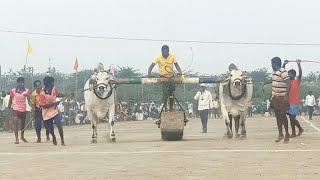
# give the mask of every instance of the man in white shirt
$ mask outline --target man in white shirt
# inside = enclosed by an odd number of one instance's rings
[[[3,100],[6,95],[5,92],[1,92],[0,95],[0,128],[3,128],[4,130],[5,124],[5,118],[4,113],[5,109],[4,105]]]
[[[207,133],[207,126],[209,109],[213,107],[212,104],[212,97],[211,92],[207,91],[206,88],[206,84],[202,84],[204,83],[200,84],[200,89],[196,94],[194,97],[195,100],[198,100],[198,109],[200,116],[202,124],[203,129],[202,133]]]
[[[12,132],[10,125],[11,114],[10,111],[9,105],[10,97],[9,93],[3,93],[2,96],[4,97],[3,100],[3,107],[4,109],[3,114],[5,119],[4,122],[5,120],[4,125],[4,129],[8,132]]]
[[[193,104],[190,102],[188,105],[188,110],[189,118],[191,118],[193,114]]]
[[[220,107],[218,98],[217,97],[214,101],[213,99],[213,110],[214,118],[220,118],[219,111],[219,109]]]
[[[307,97],[306,95],[306,99],[305,104],[308,109],[309,119],[310,120],[312,120],[313,110],[314,112],[314,106],[316,106],[316,101],[314,96],[311,91],[309,91]]]

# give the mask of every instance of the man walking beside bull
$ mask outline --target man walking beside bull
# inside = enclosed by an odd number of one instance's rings
[[[272,94],[271,98],[270,107],[274,109],[275,114],[277,122],[278,131],[279,135],[275,142],[279,142],[283,139],[284,139],[284,143],[289,143],[289,135],[290,137],[288,130],[288,120],[286,115],[288,110],[290,109],[289,100],[289,95],[291,84],[291,82],[288,73],[285,69],[281,67],[282,62],[280,58],[279,57],[275,57],[271,60],[271,64],[273,69],[272,79],[264,81],[263,84],[268,84],[272,83]],[[284,126],[286,132],[285,137],[283,134],[282,126]]]
[[[206,89],[206,85],[204,84],[200,84],[200,89],[196,94],[194,97],[195,100],[198,100],[198,109],[200,116],[200,117],[202,124],[203,129],[202,133],[207,133],[207,126],[209,109],[213,107],[212,104],[212,97],[211,92],[207,91]]]

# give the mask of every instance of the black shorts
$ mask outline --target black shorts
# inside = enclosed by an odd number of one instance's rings
[[[16,117],[22,120],[26,120],[26,112],[18,112],[20,111],[13,110],[13,117]]]

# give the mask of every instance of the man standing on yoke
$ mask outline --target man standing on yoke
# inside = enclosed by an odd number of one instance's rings
[[[163,45],[161,49],[161,54],[157,56],[150,66],[148,70],[148,75],[150,78],[152,70],[155,65],[158,64],[160,77],[170,78],[174,77],[174,74],[173,63],[181,76],[182,72],[181,69],[177,62],[175,57],[173,54],[169,53],[169,48],[167,45]],[[162,87],[163,91],[163,95],[162,100],[164,104],[165,111],[167,111],[167,100],[169,96],[169,111],[173,111],[173,104],[174,102],[173,97],[173,93],[175,90],[175,85],[173,84],[163,84]]]

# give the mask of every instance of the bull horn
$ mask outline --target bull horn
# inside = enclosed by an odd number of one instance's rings
[[[248,83],[252,82],[252,78],[248,76],[243,76],[243,78],[245,82],[250,82]]]
[[[103,72],[104,70],[104,65],[101,63],[99,63],[97,68],[98,72]]]

